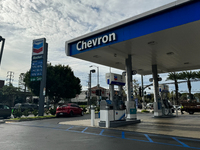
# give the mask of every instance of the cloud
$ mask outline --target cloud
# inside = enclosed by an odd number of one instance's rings
[[[0,75],[0,80],[6,80],[7,71],[13,71],[15,74],[14,86],[18,86],[18,82],[19,74],[30,69],[32,50],[32,43],[33,39],[41,38],[45,37],[47,41],[49,49],[48,50],[48,61],[54,65],[59,64],[69,65],[77,76],[81,79],[84,90],[87,86],[90,65],[94,65],[99,66],[100,72],[100,80],[102,86],[107,87],[105,80],[105,73],[109,72],[109,67],[100,65],[70,57],[67,57],[65,53],[65,41],[69,40],[112,24],[134,16],[171,2],[176,0],[153,0],[149,1],[143,0],[125,0],[127,1],[116,0],[57,0],[0,0],[0,33],[6,40],[1,66]],[[96,73],[92,75],[92,85],[95,86],[97,82]],[[144,76],[144,84],[149,84],[149,76]],[[113,72],[121,74],[123,70],[112,69]],[[133,77],[140,83],[141,77],[137,75]]]

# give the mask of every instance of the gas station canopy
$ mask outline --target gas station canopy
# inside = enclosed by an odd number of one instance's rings
[[[66,42],[66,52],[67,56],[70,56],[84,60],[124,70],[125,68],[125,60],[130,54],[132,58],[132,70],[136,70],[138,73],[143,75],[152,74],[152,65],[157,65],[158,73],[162,73],[196,69],[200,69],[200,1],[190,0],[179,0],[174,2],[150,11],[128,19],[104,28],[71,40]]]

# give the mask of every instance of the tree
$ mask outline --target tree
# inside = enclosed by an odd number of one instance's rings
[[[176,98],[176,104],[178,104],[178,91],[179,89],[177,80],[181,78],[180,77],[179,73],[171,72],[170,74],[169,72],[167,79],[165,80],[174,80],[175,84],[174,82],[175,86],[176,96],[175,100]]]
[[[14,87],[11,83],[9,86],[5,85],[6,86],[2,86],[4,87],[0,89],[0,103],[6,103],[10,105],[8,106],[12,106],[14,105],[14,101],[17,96],[19,92],[18,93],[18,88]]]
[[[59,65],[52,66],[51,64],[48,64],[47,67],[46,94],[51,99],[52,99],[54,104],[56,104],[62,99],[66,99],[73,98],[77,95],[75,94],[80,94],[81,90],[80,79],[76,77],[75,77],[73,72],[69,66]],[[29,89],[36,95],[39,95],[40,87],[40,81],[36,81],[32,82],[30,80],[30,70],[25,74],[25,78],[24,80]]]
[[[139,95],[139,91],[138,93],[139,89],[139,85],[138,80],[134,79],[133,78],[132,84],[133,82],[133,92],[134,92],[136,97],[140,96]]]
[[[199,71],[197,72],[196,73],[196,78],[200,79],[200,71]]]
[[[132,81],[133,88],[133,92],[135,95],[135,97],[140,97],[138,96],[139,92],[138,94],[139,88],[139,84],[138,82],[137,84],[138,80],[134,79]],[[127,86],[125,86],[123,87],[124,93],[122,90],[123,96],[127,97],[126,93],[127,91]]]
[[[179,75],[180,79],[185,80],[187,81],[188,91],[189,89],[189,94],[190,98],[192,98],[191,91],[192,86],[191,85],[191,81],[189,80],[194,79],[195,79],[197,74],[195,73],[197,72],[188,71],[190,72],[187,71],[186,71],[179,73]]]

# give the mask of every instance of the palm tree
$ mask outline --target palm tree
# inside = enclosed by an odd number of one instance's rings
[[[189,95],[191,99],[191,90],[192,86],[191,85],[191,81],[189,80],[194,79],[197,77],[197,73],[195,72],[190,71],[188,72],[189,71],[185,71],[180,73],[179,74],[181,80],[186,80],[187,82],[188,89],[189,91]]]
[[[178,73],[172,72],[170,74],[169,72],[167,79],[165,80],[174,80],[175,84],[176,97],[175,100],[176,104],[178,104],[178,93],[179,87],[178,89],[178,84],[177,80],[180,78]]]
[[[196,78],[200,79],[200,71],[199,71],[197,72],[196,73]]]

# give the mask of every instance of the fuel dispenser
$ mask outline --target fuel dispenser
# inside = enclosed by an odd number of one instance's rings
[[[161,97],[162,107],[162,115],[165,116],[173,116],[173,109],[172,109],[173,107],[169,100],[168,101],[168,96],[167,96],[169,92],[169,86],[165,84],[161,84],[160,86],[159,84],[160,99]]]
[[[122,100],[122,88],[125,84],[125,76],[124,76],[117,74],[111,73],[107,73],[106,76],[106,81],[108,85],[109,83],[110,96],[109,100],[101,100],[100,105],[100,119],[99,126],[104,127],[105,127],[105,123],[107,119],[108,119],[111,124],[111,128],[115,126],[114,124],[118,124],[120,127],[119,123],[123,124],[128,121],[130,117],[136,117],[136,110],[135,101],[127,101],[124,103]],[[118,86],[118,92],[115,92],[114,94],[114,86]],[[140,122],[140,120],[134,119],[135,120],[130,120],[133,121]],[[124,104],[126,103],[126,105]],[[130,121],[129,123],[131,123]],[[113,126],[112,125],[113,123]]]

